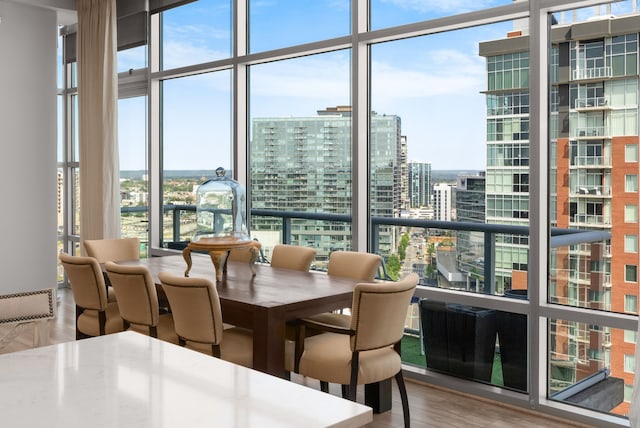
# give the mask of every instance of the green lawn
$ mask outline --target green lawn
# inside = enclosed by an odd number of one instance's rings
[[[419,337],[409,335],[405,335],[402,341],[401,346],[402,358],[403,362],[409,364],[421,367],[426,367],[426,360],[425,355],[421,354],[421,346]],[[494,361],[492,369],[491,384],[498,386],[504,386],[503,380],[502,367],[499,353],[496,352],[494,356]]]

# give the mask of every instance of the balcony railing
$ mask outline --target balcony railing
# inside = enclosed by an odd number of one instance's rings
[[[592,185],[586,184],[577,184],[573,189],[572,196],[584,195],[601,196],[611,196],[611,186]]]
[[[608,106],[608,102],[607,98],[603,97],[591,97],[587,98],[579,98],[575,100],[575,109],[601,109]]]
[[[603,125],[598,126],[589,126],[576,128],[575,133],[576,138],[581,139],[594,139],[603,138],[607,136],[607,128]]]
[[[587,225],[591,226],[596,225],[604,225],[611,226],[611,220],[609,216],[589,214],[575,214],[573,218],[573,223],[580,225]]]
[[[483,262],[477,266],[483,270],[479,274],[483,279],[481,292],[488,294],[495,294],[495,269],[496,235],[529,236],[529,226],[522,226],[502,224],[492,224],[465,222],[455,222],[404,218],[374,217],[370,218],[371,224],[371,252],[380,253],[380,227],[387,226],[394,226],[410,228],[435,229],[455,232],[466,231],[483,233]],[[266,217],[279,220],[281,225],[282,243],[292,243],[292,220],[311,220],[350,224],[351,216],[347,214],[281,211],[262,209],[251,209],[251,215],[255,217]],[[609,239],[610,235],[607,231],[590,231],[575,229],[552,228],[550,244],[554,247],[599,241]],[[176,243],[185,241],[185,233],[183,228],[190,224],[190,220],[185,222],[183,215],[187,213],[195,219],[196,205],[164,205],[163,210],[165,215],[169,214],[172,218],[172,227],[171,240]],[[122,207],[122,215],[145,212],[148,207]]]
[[[572,80],[581,80],[596,79],[607,78],[612,76],[611,67],[597,67],[582,69],[577,69],[572,71]]]
[[[585,167],[611,167],[611,161],[608,157],[602,156],[575,156],[572,166]]]

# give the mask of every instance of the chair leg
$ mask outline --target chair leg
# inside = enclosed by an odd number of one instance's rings
[[[350,383],[348,387],[348,394],[347,399],[355,402],[356,400],[357,384],[359,368],[359,352],[357,351],[352,352],[351,366]]]
[[[404,423],[405,428],[410,428],[410,416],[408,398],[406,388],[401,369],[395,376],[396,381],[398,386],[402,404],[403,409]]]
[[[349,386],[347,385],[342,384],[341,386],[342,394],[342,398],[347,399],[349,395]]]
[[[327,393],[329,392],[329,389],[328,382],[324,381],[320,381],[320,383],[321,391]]]
[[[78,306],[76,304],[75,309],[75,314],[76,334],[76,340],[79,340],[84,338],[83,334],[79,331],[78,326],[78,319],[81,314],[83,310]]]

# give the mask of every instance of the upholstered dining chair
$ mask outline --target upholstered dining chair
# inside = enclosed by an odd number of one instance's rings
[[[136,260],[140,258],[140,239],[136,237],[132,238],[124,238],[104,239],[84,240],[83,244],[87,256],[96,258],[100,264],[109,261],[115,261]]]
[[[316,250],[310,247],[306,247],[287,244],[276,244],[272,251],[270,266],[276,268],[282,268],[303,271],[308,271],[316,255]]]
[[[309,270],[316,255],[316,250],[310,247],[306,247],[288,244],[276,244],[272,251],[270,266],[276,268],[280,268],[296,270],[305,272]],[[295,341],[297,337],[297,325],[295,321],[291,321],[286,323],[285,335],[286,341],[285,345],[286,351],[285,365],[287,370],[290,371],[293,369],[293,356],[295,345]]]
[[[159,278],[172,310],[174,320],[175,330],[178,336],[180,345],[247,367],[253,367],[253,342],[252,331],[235,327],[224,329],[219,298],[217,290],[212,282],[206,278],[176,276],[166,272],[159,272]]]
[[[328,393],[328,383],[337,383],[346,386],[346,398],[355,401],[357,385],[375,383],[395,377],[402,401],[405,428],[410,426],[410,417],[407,395],[402,372],[400,346],[409,305],[419,279],[417,274],[411,273],[398,282],[372,283],[360,283],[356,285],[353,298],[351,323],[349,328],[333,327],[307,320],[302,320],[298,339],[302,345],[296,354],[295,367],[298,373],[321,381],[321,389]],[[305,338],[304,331],[307,326],[327,332]]]
[[[116,295],[120,314],[125,323],[125,328],[166,341],[177,344],[178,340],[174,326],[173,317],[171,313],[160,314],[157,291],[153,278],[147,267],[132,265],[119,265],[108,260],[105,264],[105,269]]]
[[[365,252],[351,251],[333,251],[329,257],[327,268],[327,274],[332,275],[346,277],[358,280],[369,282],[373,281],[383,259],[379,255]]]
[[[382,261],[381,256],[372,253],[351,251],[335,251],[330,254],[327,274],[332,275],[350,278],[358,281],[369,282],[373,282]],[[328,312],[309,317],[309,319],[319,322],[344,327],[349,327],[351,320],[350,315],[339,312]]]
[[[227,256],[227,260],[230,261],[242,262],[249,263],[252,258],[252,254],[249,248],[237,248],[231,250]]]
[[[113,261],[138,260],[140,257],[140,242],[139,238],[115,238],[111,239],[103,239],[83,240],[83,244],[86,256],[93,257],[100,263],[104,263],[108,261]],[[107,285],[108,298],[110,302],[114,302],[116,298],[108,278],[105,273],[105,281]]]
[[[59,258],[69,280],[76,306],[76,339],[113,333],[125,330],[117,302],[108,302],[107,289],[102,271],[98,262],[94,257],[74,256],[64,253],[60,253]]]

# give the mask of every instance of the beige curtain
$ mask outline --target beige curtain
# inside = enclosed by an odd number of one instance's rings
[[[77,38],[78,102],[80,173],[80,231],[81,239],[92,239],[115,238],[120,237],[120,214],[119,171],[117,133],[117,80],[116,57],[117,44],[116,21],[116,0],[77,0],[78,26]]]

